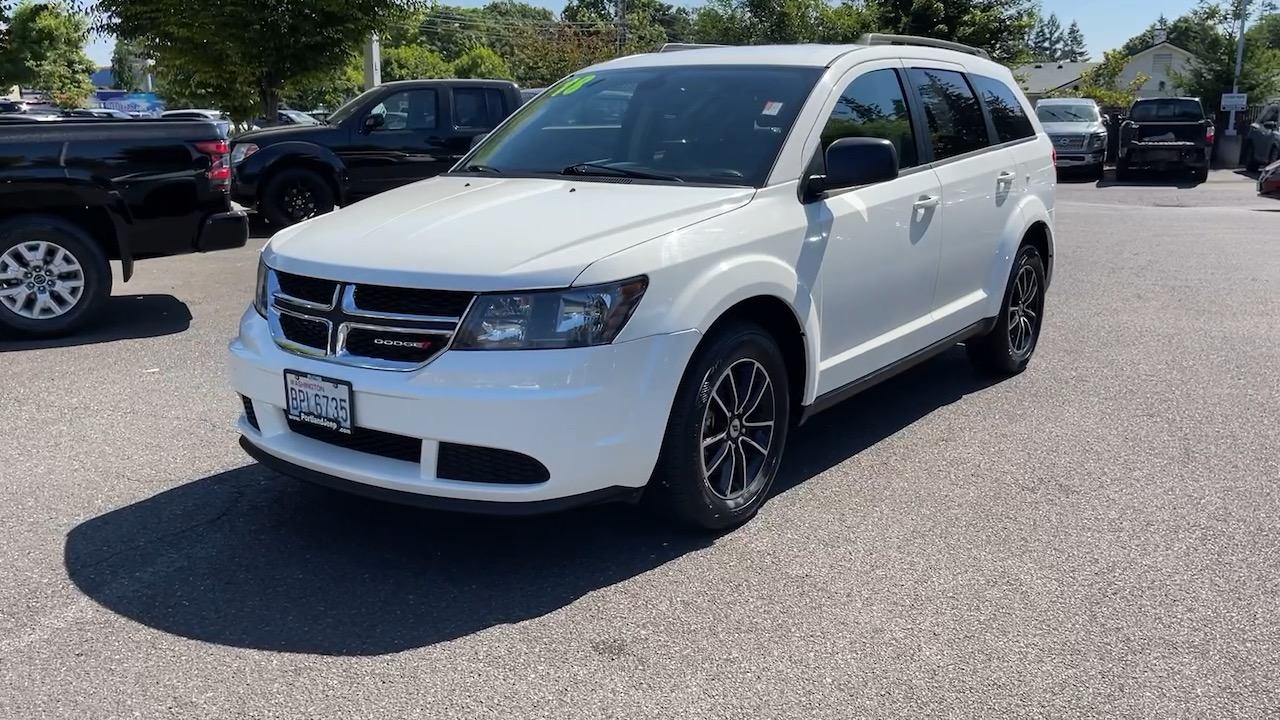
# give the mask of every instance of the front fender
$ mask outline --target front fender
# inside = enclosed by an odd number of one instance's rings
[[[696,329],[703,334],[732,307],[744,301],[761,296],[776,298],[789,308],[802,331],[805,350],[806,380],[802,402],[811,403],[816,394],[820,337],[817,308],[812,288],[800,281],[794,269],[779,259],[765,254],[745,254],[700,269],[697,273],[672,279],[653,287],[639,307],[646,310],[649,317],[627,327],[648,328],[666,327],[672,330]]]
[[[347,169],[340,157],[329,148],[309,142],[301,141],[287,141],[263,147],[245,160],[243,164],[254,163],[248,168],[260,192],[263,178],[268,177],[276,168],[301,164],[325,169],[334,181],[338,192],[338,206],[347,205],[346,188],[348,174]]]

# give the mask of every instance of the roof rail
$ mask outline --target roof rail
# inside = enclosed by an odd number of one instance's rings
[[[988,52],[979,48],[949,41],[919,36],[886,34],[882,33],[869,33],[861,36],[855,44],[864,45],[873,45],[896,44],[933,47],[952,50],[974,55],[987,59],[991,59]]]
[[[717,44],[705,44],[683,43],[665,43],[658,51],[659,53],[708,48],[726,47],[728,46]]]

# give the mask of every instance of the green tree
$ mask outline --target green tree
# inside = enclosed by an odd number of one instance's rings
[[[400,80],[446,78],[454,76],[453,68],[436,52],[420,45],[406,45],[397,47],[383,48],[381,55],[381,78],[383,82]]]
[[[1073,20],[1066,31],[1064,49],[1060,59],[1071,62],[1086,62],[1090,60],[1085,39],[1077,22]]]
[[[1215,29],[1198,10],[1194,10],[1171,21],[1162,15],[1145,30],[1124,43],[1119,50],[1127,56],[1132,56],[1155,45],[1158,31],[1164,33],[1166,42],[1187,50],[1203,44],[1205,37],[1214,33]]]
[[[1246,10],[1235,0],[1203,0],[1194,12],[1202,24],[1200,31],[1192,36],[1190,46],[1186,47],[1196,59],[1185,73],[1170,73],[1180,92],[1199,98],[1208,110],[1215,111],[1220,107],[1221,94],[1232,91],[1237,45],[1236,36],[1243,12],[1245,24],[1252,18],[1271,10],[1270,6]],[[1245,52],[1238,82],[1239,92],[1246,93],[1255,100],[1260,100],[1276,93],[1280,88],[1280,52],[1255,36],[1252,43],[1246,34]]]
[[[1029,50],[1035,60],[1043,62],[1057,62],[1064,58],[1067,40],[1060,21],[1055,13],[1051,13],[1047,18],[1040,18],[1035,25],[1031,35]]]
[[[337,68],[299,77],[287,83],[281,94],[282,101],[287,102],[289,106],[307,111],[323,108],[334,109],[346,101],[364,90],[364,70],[362,54],[353,53],[344,65]],[[383,67],[385,73],[385,54]]]
[[[22,1],[13,11],[8,30],[8,46],[4,48],[0,57],[1,73],[8,83],[42,90],[60,108],[80,107],[94,90],[90,79],[95,67],[85,52],[88,24],[87,18],[66,0],[50,0],[46,2]]]
[[[111,70],[113,81],[116,87],[128,91],[133,92],[141,90],[143,86],[143,76],[146,71],[145,60],[139,48],[129,42],[116,41],[111,58]]]
[[[453,74],[461,78],[506,79],[512,79],[512,74],[504,59],[488,47],[480,47],[469,51],[452,63]]]
[[[242,96],[250,92],[258,105],[237,120],[259,115],[275,117],[282,93],[296,80],[341,68],[372,33],[420,4],[424,0],[218,0],[214,2],[192,2],[188,0],[98,0],[99,29],[138,45],[153,56],[173,85],[189,85],[190,89],[216,100],[216,106],[237,113],[245,113]]]
[[[1036,23],[1037,11],[1033,0],[867,0],[867,8],[873,15],[875,28],[883,32],[924,36],[953,41],[984,49],[997,61],[1010,65],[1018,64],[1031,59],[1026,40]]]
[[[1060,90],[1049,94],[1049,96],[1083,97],[1093,99],[1102,107],[1126,108],[1131,105],[1141,89],[1151,78],[1139,72],[1131,81],[1121,84],[1120,78],[1131,59],[1119,51],[1109,51],[1104,53],[1102,61],[1085,71],[1077,88]]]

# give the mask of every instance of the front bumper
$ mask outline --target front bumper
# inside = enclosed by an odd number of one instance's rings
[[[701,335],[695,331],[653,336],[619,344],[586,349],[482,352],[446,351],[419,372],[400,372],[357,368],[291,354],[274,345],[265,320],[251,308],[242,317],[239,336],[229,344],[230,377],[235,390],[247,399],[254,418],[242,414],[238,424],[249,454],[284,474],[413,504],[457,510],[475,510],[487,504],[528,504],[527,511],[549,510],[640,489],[647,484],[656,462],[677,386]],[[356,426],[421,445],[416,461],[380,455],[376,444],[357,450],[293,431],[285,418],[283,372],[288,369],[344,380],[352,383]],[[467,481],[456,479],[459,453],[493,451],[522,454],[544,466],[549,479],[538,482],[515,482],[500,476],[501,464],[471,463]],[[475,469],[485,467],[496,473],[491,477],[476,477]]]
[[[1103,164],[1105,159],[1105,150],[1101,148],[1095,151],[1080,151],[1063,153],[1059,153],[1056,158],[1056,167],[1061,168],[1070,168],[1090,166],[1099,166]]]

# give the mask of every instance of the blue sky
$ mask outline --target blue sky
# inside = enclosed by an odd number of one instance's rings
[[[1144,29],[1162,13],[1172,19],[1188,11],[1196,5],[1195,0],[1041,0],[1044,14],[1056,12],[1065,26],[1073,19],[1078,22],[1085,36],[1090,52],[1094,59],[1100,58],[1104,50],[1114,49]],[[97,38],[89,45],[88,54],[99,65],[109,64],[114,41],[110,38]],[[563,0],[532,0],[532,4],[543,6],[558,12],[565,6]],[[451,0],[449,4],[473,7],[487,4],[487,0]],[[673,4],[694,6],[698,3],[677,1]]]

